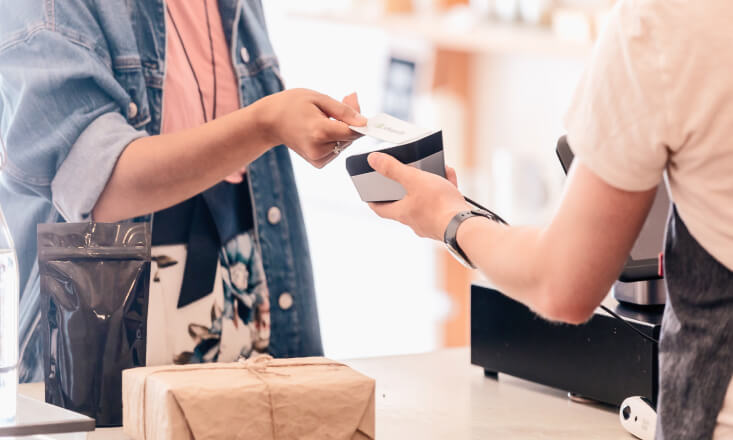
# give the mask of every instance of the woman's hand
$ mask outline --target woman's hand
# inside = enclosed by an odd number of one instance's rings
[[[341,102],[337,101],[325,95],[307,89],[292,89],[263,98],[255,104],[260,107],[257,112],[260,116],[262,125],[273,145],[284,144],[317,168],[322,168],[337,156],[335,147],[342,149],[361,136],[347,127],[351,125],[360,126],[366,125],[367,119],[358,113],[358,100],[354,93]]]
[[[354,110],[357,114],[361,111],[357,95],[356,93],[352,93],[343,99],[342,103]],[[245,166],[238,171],[226,177],[224,181],[234,184],[238,184],[243,182],[247,167]],[[340,146],[342,150],[348,147],[351,143],[351,141],[347,142],[343,142]],[[329,161],[333,159],[337,156],[331,148],[331,156]],[[364,125],[362,124],[349,124],[352,125]]]
[[[403,164],[391,156],[381,153],[372,153],[368,158],[369,163],[377,172],[401,184],[407,192],[406,196],[400,201],[387,203],[370,203],[371,209],[381,217],[395,220],[408,226],[419,236],[442,241],[445,230],[453,217],[459,212],[472,209],[458,190],[456,172],[451,168],[446,168],[447,180],[437,175]]]

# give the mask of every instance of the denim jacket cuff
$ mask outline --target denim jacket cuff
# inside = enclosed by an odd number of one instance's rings
[[[91,213],[107,183],[116,165],[118,158],[127,146],[136,139],[147,136],[147,132],[137,130],[130,125],[120,113],[110,112],[100,116],[83,131],[58,170],[51,184],[53,205],[67,222],[79,222],[91,220]]]

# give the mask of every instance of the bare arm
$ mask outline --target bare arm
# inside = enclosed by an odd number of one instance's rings
[[[542,228],[520,227],[506,227],[484,219],[469,219],[458,231],[458,243],[473,262],[503,291],[551,319],[575,323],[585,322],[608,293],[610,288],[619,275],[652,204],[657,189],[641,192],[622,191],[607,184],[580,163],[571,170],[569,182],[561,204],[550,224]]]
[[[585,322],[607,294],[613,282],[617,278],[650,209],[657,189],[640,192],[622,191],[607,184],[579,162],[573,167],[561,205],[549,225],[542,228],[504,226],[482,218],[469,219],[459,229],[457,238],[461,247],[468,256],[503,293],[524,303],[546,318],[574,323]],[[389,204],[373,204],[372,208],[380,216],[397,220],[413,228],[418,235],[440,240],[451,218],[460,211],[471,209],[455,187],[454,172],[449,172],[453,184],[437,176],[403,165],[389,156],[371,155],[370,162],[377,171],[403,184],[409,194],[401,201]]]
[[[123,152],[106,186],[93,211],[93,217],[96,221],[111,222],[146,214],[172,206],[195,195],[216,184],[224,177],[239,169],[241,165],[250,163],[274,144],[263,130],[257,130],[256,111],[252,106],[198,127],[174,134],[146,137],[132,142]]]
[[[195,128],[172,134],[147,137],[134,141],[123,151],[109,180],[93,211],[93,218],[97,221],[110,222],[135,217],[170,207],[203,191],[249,164],[272,147],[284,143],[318,168],[323,167],[334,158],[333,149],[335,141],[348,142],[359,136],[349,129],[347,125],[362,125],[367,121],[349,106],[312,91],[297,89],[276,94],[263,99],[245,108]]]

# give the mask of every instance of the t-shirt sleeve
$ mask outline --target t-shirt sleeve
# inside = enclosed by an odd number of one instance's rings
[[[653,5],[639,6],[639,1],[621,0],[614,8],[593,52],[588,66],[581,79],[565,119],[568,142],[577,159],[610,185],[628,191],[641,191],[653,188],[661,182],[669,154],[664,137],[667,131],[667,122],[664,87],[666,79],[661,68],[663,54],[659,50],[657,30],[660,24]]]

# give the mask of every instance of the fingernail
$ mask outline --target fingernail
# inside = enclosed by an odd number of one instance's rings
[[[376,168],[379,159],[379,155],[376,153],[371,153],[367,158],[369,164],[372,168]]]
[[[359,113],[357,113],[356,116],[357,121],[366,125],[366,124],[368,121],[368,119],[366,117]]]

